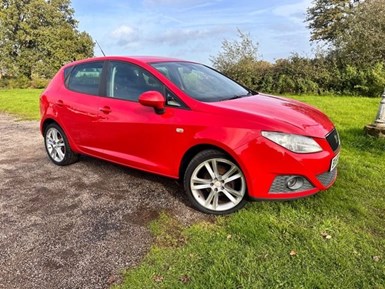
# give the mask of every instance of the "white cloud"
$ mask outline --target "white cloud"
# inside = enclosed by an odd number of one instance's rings
[[[115,39],[117,44],[122,47],[132,47],[148,45],[155,46],[163,45],[166,46],[183,46],[190,42],[198,42],[215,36],[224,31],[224,27],[213,27],[209,29],[199,29],[183,28],[169,29],[165,31],[154,33],[154,30],[148,30],[153,32],[141,33],[133,28],[127,25],[123,25],[111,32],[111,36]]]
[[[208,2],[207,0],[144,0],[143,3],[146,7],[157,6],[163,6],[167,5],[178,6],[200,5],[200,4]]]
[[[257,9],[259,10],[255,10],[248,12],[248,15],[253,16],[262,15],[266,14],[271,10],[269,9]]]
[[[219,33],[224,30],[218,26],[217,28],[207,29],[175,29],[169,30],[162,34],[158,36],[151,39],[151,41],[164,44],[171,45],[175,45],[184,44],[190,42],[194,42],[208,38],[209,38]]]
[[[117,28],[111,32],[112,39],[113,38],[117,40],[117,44],[121,46],[125,46],[133,42],[137,42],[139,38],[139,34],[137,30],[130,26],[126,25],[122,25]]]
[[[292,4],[283,5],[275,7],[272,11],[274,15],[283,17],[287,18],[292,21],[299,24],[304,22],[306,12],[307,8],[311,5],[312,1],[310,0],[302,0],[302,1]]]

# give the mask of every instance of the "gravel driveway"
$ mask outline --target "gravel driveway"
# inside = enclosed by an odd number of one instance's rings
[[[156,218],[161,211],[166,211],[187,224],[206,217],[187,206],[181,187],[173,180],[140,172],[88,157],[81,157],[80,161],[70,166],[59,167],[50,162],[45,152],[38,122],[25,121],[19,122],[7,115],[0,114],[0,288],[108,288],[111,283],[119,278],[122,269],[138,264],[151,246],[152,237],[148,229],[148,222]]]

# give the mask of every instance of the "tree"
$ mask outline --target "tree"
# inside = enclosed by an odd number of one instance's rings
[[[1,72],[9,77],[16,78],[24,78],[31,80],[34,78],[49,78],[65,63],[74,60],[93,56],[93,40],[89,34],[77,30],[77,22],[74,18],[74,11],[71,7],[71,0],[2,0],[0,7],[0,53],[2,56],[0,60],[0,68]]]
[[[258,43],[255,43],[251,38],[249,33],[245,34],[238,30],[239,40],[229,41],[224,39],[222,42],[221,50],[217,56],[211,56],[210,59],[216,69],[238,81],[248,87],[252,88],[254,83],[255,73],[255,68],[258,58]]]
[[[364,67],[373,66],[377,63],[385,63],[385,46],[383,37],[385,34],[385,1],[381,0],[368,0],[356,8],[354,13],[347,18],[348,27],[344,31],[343,30],[335,41],[335,45],[345,62],[360,67]]]
[[[307,20],[312,31],[312,40],[322,40],[330,44],[327,54],[330,64],[337,64],[337,70],[341,87],[333,86],[343,93],[356,93],[371,96],[375,96],[380,94],[385,84],[385,46],[383,42],[383,35],[385,35],[385,0],[316,0],[311,8],[308,9],[308,15]]]
[[[337,36],[348,27],[347,18],[352,12],[353,10],[359,3],[365,0],[315,0],[312,7],[308,8],[306,21],[310,23],[308,27],[312,30],[311,33],[311,41],[317,41],[322,40],[333,44],[334,40],[339,37]]]

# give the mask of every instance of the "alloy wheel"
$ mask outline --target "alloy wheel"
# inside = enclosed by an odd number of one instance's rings
[[[246,191],[245,177],[239,167],[230,160],[222,158],[212,158],[202,162],[196,167],[191,176],[190,185],[191,191],[193,196],[198,203],[205,208],[212,211],[225,211],[230,210],[238,205],[244,198]]]
[[[53,160],[59,163],[63,161],[65,157],[66,153],[66,148],[64,139],[60,131],[53,127],[50,127],[46,134],[46,145],[48,153]]]

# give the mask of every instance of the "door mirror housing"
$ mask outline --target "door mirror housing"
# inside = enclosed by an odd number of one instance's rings
[[[153,107],[156,113],[159,114],[163,114],[165,110],[165,99],[163,95],[160,92],[156,91],[149,91],[142,93],[139,97],[139,103],[143,105],[144,106]]]

